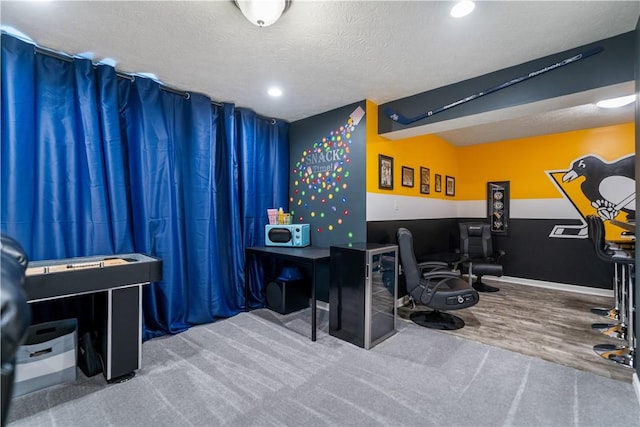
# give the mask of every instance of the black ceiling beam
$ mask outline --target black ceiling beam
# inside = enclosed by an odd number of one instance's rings
[[[562,96],[622,83],[634,80],[634,67],[635,35],[633,31],[527,62],[480,76],[379,105],[378,133],[382,134],[443,121]],[[414,117],[465,98],[563,60],[596,47],[603,47],[602,52],[531,78],[500,90],[457,105],[439,113],[407,125],[400,124],[387,117],[385,109],[393,110],[407,117]]]

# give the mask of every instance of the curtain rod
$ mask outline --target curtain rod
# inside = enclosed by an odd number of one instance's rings
[[[35,51],[34,53],[38,53],[53,57],[68,62],[73,62],[74,57],[64,53],[34,45]],[[186,97],[187,99],[191,96],[189,92],[169,87],[163,84],[159,83],[160,88],[163,90],[177,95]],[[130,74],[124,73],[116,70],[116,75],[121,78],[127,79],[131,81],[135,80],[135,76]],[[271,124],[277,124],[276,118],[266,117],[256,113],[256,117],[270,121]],[[223,107],[223,102],[215,101],[210,99],[211,104],[219,107]]]
[[[74,57],[66,54],[49,49],[35,45],[35,53],[38,53],[53,57],[67,62],[73,62]],[[191,96],[189,92],[169,87],[161,83],[159,83],[160,88],[165,91],[171,93],[181,96],[183,96],[189,100],[190,96]],[[117,77],[123,78],[132,81],[135,79],[135,75],[124,73],[116,70]],[[214,100],[210,100],[212,104],[216,106],[223,107],[223,103]],[[268,118],[260,116],[261,117],[268,120],[276,120],[274,119]],[[94,63],[94,67],[96,66]]]

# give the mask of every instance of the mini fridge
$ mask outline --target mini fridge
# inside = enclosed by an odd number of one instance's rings
[[[398,249],[396,245],[390,245],[367,243],[355,243],[330,247],[330,266],[329,307],[330,313],[329,334],[368,350],[396,332],[396,313],[398,262]]]

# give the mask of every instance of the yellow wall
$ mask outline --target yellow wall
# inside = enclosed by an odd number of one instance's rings
[[[366,157],[367,179],[367,192],[422,197],[445,198],[444,187],[446,174],[457,178],[459,169],[459,157],[457,148],[443,139],[435,135],[428,135],[398,140],[390,140],[378,135],[378,122],[377,105],[367,100],[367,142]],[[378,189],[378,157],[379,153],[394,158],[394,190]],[[420,194],[420,167],[430,168],[431,182],[430,194]],[[403,187],[401,177],[402,166],[414,168],[414,188]],[[442,174],[442,191],[438,194],[434,189],[434,174]]]
[[[546,170],[569,170],[572,161],[586,154],[594,154],[606,161],[612,161],[635,152],[635,127],[633,123],[476,145],[465,147],[457,147],[434,135],[428,135],[398,140],[390,140],[378,135],[378,110],[376,104],[367,100],[367,192],[384,193],[421,197],[445,198],[444,187],[445,174],[456,177],[456,189],[455,200],[484,200],[486,196],[486,182],[491,181],[511,181],[511,199],[559,198],[563,196],[547,177]],[[394,157],[394,190],[378,189],[378,153]],[[419,173],[421,166],[431,168],[431,193],[427,195],[420,194]],[[411,188],[401,186],[401,167],[404,165],[415,169],[415,186]],[[442,174],[443,190],[440,194],[433,191],[433,177],[437,173]]]
[[[609,162],[635,152],[634,123],[627,124],[525,138],[457,148],[460,164],[466,166],[459,171],[460,181],[465,185],[459,185],[457,194],[458,198],[464,200],[476,200],[486,198],[486,182],[491,181],[507,180],[511,181],[511,199],[551,198],[562,197],[545,172],[551,170],[568,170],[574,160],[586,154],[594,154]]]

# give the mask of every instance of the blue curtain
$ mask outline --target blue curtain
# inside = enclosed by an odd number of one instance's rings
[[[36,46],[3,33],[2,40],[2,64],[1,231],[19,240],[32,260],[138,252],[156,256],[163,259],[163,280],[144,288],[144,338],[183,331],[190,326],[232,316],[244,308],[244,245],[262,243],[267,206],[286,205],[288,164],[288,123],[258,118],[255,113],[227,104],[215,107],[207,97],[199,95],[182,96],[162,89],[158,83],[148,78],[118,78],[114,68],[81,59],[65,60],[34,52]],[[259,290],[252,290],[260,301]]]
[[[240,179],[242,188],[259,188],[266,182],[273,183],[273,188],[288,188],[288,173],[289,157],[288,148],[280,144],[263,144],[262,135],[270,135],[266,140],[277,141],[288,139],[288,125],[284,123],[270,123],[263,120],[258,120],[254,112],[243,112],[238,119],[240,123],[238,127],[240,148]],[[240,203],[241,215],[245,226],[243,236],[243,243],[245,247],[264,245],[264,230],[266,209],[271,208],[288,207],[287,192],[248,191],[242,193]],[[250,309],[264,306],[264,296],[261,285],[264,275],[259,263],[249,266],[251,287],[247,304]]]

